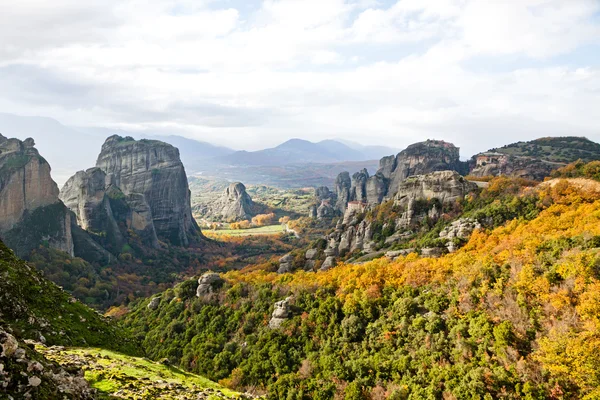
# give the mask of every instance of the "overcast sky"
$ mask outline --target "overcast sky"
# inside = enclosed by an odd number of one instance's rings
[[[181,134],[237,148],[255,149],[277,144],[293,136],[312,140],[341,137],[367,144],[384,144],[401,148],[410,143],[428,138],[447,139],[462,147],[465,154],[514,141],[552,135],[579,135],[600,141],[600,0],[219,0],[0,0],[0,112],[51,117],[69,125],[104,126],[131,130],[148,129]]]

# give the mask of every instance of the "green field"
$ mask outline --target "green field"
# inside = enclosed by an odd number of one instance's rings
[[[236,230],[230,229],[214,230],[210,230],[206,229],[202,231],[209,236],[222,236],[226,235],[233,236],[241,236],[264,235],[273,235],[280,234],[284,232],[284,226],[280,224],[276,224],[278,225],[273,225],[261,227],[246,229],[240,229]]]
[[[68,349],[52,347],[37,346],[37,350],[44,354],[48,359],[58,362],[64,365],[71,364],[81,365],[85,373],[85,379],[100,392],[100,399],[132,398],[139,399],[196,399],[200,397],[209,399],[240,398],[240,394],[225,388],[203,377],[183,371],[175,367],[151,361],[145,358],[132,357],[106,350],[89,348],[76,348]]]

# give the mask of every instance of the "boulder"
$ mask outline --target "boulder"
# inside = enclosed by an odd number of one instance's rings
[[[310,249],[306,251],[305,258],[308,260],[314,260],[316,257],[318,253],[318,250],[316,249]]]
[[[321,266],[320,270],[322,271],[326,271],[335,266],[336,265],[336,261],[334,256],[327,256],[325,260]]]
[[[196,296],[201,297],[213,293],[215,289],[222,285],[224,281],[218,273],[211,272],[207,272],[198,279],[199,286],[197,287]]]
[[[158,309],[159,305],[160,305],[161,299],[160,297],[154,297],[147,306],[147,308],[151,310],[155,310]]]
[[[281,274],[293,272],[293,258],[291,254],[287,254],[285,255],[279,259],[280,266],[277,272],[277,273]]]
[[[437,258],[443,255],[444,253],[444,248],[435,247],[433,248],[423,248],[421,251],[421,255],[425,257]]]
[[[274,306],[274,310],[272,314],[272,317],[269,323],[269,327],[272,329],[276,329],[280,328],[281,324],[287,320],[291,314],[290,302],[293,297],[289,297],[284,300],[277,302]]]

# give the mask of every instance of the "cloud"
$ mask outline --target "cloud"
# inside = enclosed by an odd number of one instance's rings
[[[600,51],[600,3],[594,0],[522,0],[518,1],[434,0],[368,1],[334,0],[195,1],[191,0],[57,0],[51,4],[40,0],[24,0],[10,4],[0,1],[0,107],[7,112],[50,116],[72,125],[121,127],[128,129],[158,129],[234,146],[254,149],[272,145],[294,136],[317,139],[345,136],[356,141],[401,146],[430,137],[450,138],[469,151],[524,137],[557,134],[584,134],[600,140],[598,107],[600,103],[600,57],[581,59],[578,51]],[[511,60],[498,69],[500,61]]]

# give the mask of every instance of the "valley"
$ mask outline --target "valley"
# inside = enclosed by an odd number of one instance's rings
[[[204,176],[188,177],[178,149],[162,141],[116,136],[106,138],[94,167],[75,173],[59,191],[51,176],[51,166],[36,149],[34,140],[2,139],[0,200],[2,249],[2,266],[0,391],[48,398],[62,392],[74,398],[207,399],[228,398],[359,399],[474,396],[544,398],[558,390],[576,397],[597,395],[597,375],[588,373],[598,365],[596,340],[597,265],[600,231],[600,154],[595,143],[579,138],[542,139],[491,150],[461,162],[459,148],[440,139],[415,143],[394,156],[382,157],[377,170],[341,171],[328,186],[279,187]],[[573,364],[564,349],[578,352],[582,366]]]

